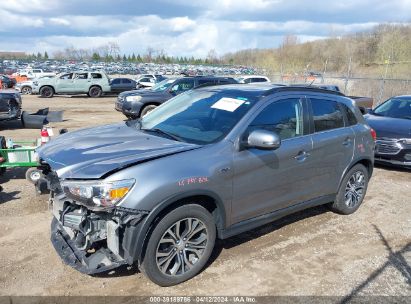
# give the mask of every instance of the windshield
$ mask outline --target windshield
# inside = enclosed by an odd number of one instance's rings
[[[375,114],[379,116],[383,116],[395,118],[410,119],[411,119],[411,98],[393,98],[388,100],[376,108],[373,112]]]
[[[238,91],[208,91],[189,91],[171,99],[142,118],[140,125],[142,130],[159,130],[183,141],[196,144],[209,144],[220,140],[225,137],[238,122],[258,100],[256,96],[243,93],[239,94]]]
[[[152,91],[159,92],[165,91],[167,89],[175,82],[175,79],[167,79],[158,83],[151,88]]]

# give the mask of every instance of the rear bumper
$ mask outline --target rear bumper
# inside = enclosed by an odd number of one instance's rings
[[[101,248],[89,255],[86,251],[78,250],[73,241],[71,241],[67,233],[65,232],[63,227],[56,218],[53,218],[51,226],[51,241],[56,251],[65,263],[82,273],[87,274],[94,274],[109,271],[122,265],[127,264],[125,260],[121,259],[113,254],[106,248]]]

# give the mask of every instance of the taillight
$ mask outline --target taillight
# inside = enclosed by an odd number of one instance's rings
[[[370,131],[372,137],[375,142],[377,138],[376,130],[375,132],[375,130],[371,128]]]

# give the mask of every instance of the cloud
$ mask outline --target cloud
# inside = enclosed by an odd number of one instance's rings
[[[370,29],[382,22],[410,22],[411,1],[407,0],[378,1],[368,0],[351,0],[339,1],[317,0],[306,1],[290,0],[220,0],[197,1],[175,0],[149,0],[142,5],[140,1],[126,0],[116,0],[114,6],[112,0],[54,0],[9,0],[3,3],[0,12],[0,50],[21,50],[31,52],[55,51],[71,45],[75,47],[96,47],[111,41],[117,42],[124,53],[145,53],[148,47],[164,50],[167,54],[177,56],[206,56],[210,49],[215,49],[220,56],[225,53],[248,48],[265,48],[278,46],[284,35],[297,35],[302,42],[334,35],[341,35]]]
[[[62,18],[50,18],[49,21],[51,25],[59,25],[68,26],[72,23],[66,19]]]

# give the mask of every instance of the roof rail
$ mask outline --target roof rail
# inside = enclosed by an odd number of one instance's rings
[[[265,92],[264,96],[267,96],[277,92],[290,91],[297,91],[306,90],[314,92],[324,93],[341,96],[345,96],[343,93],[331,90],[324,89],[316,87],[310,86],[294,86],[290,85],[292,86],[286,86],[276,87]]]

